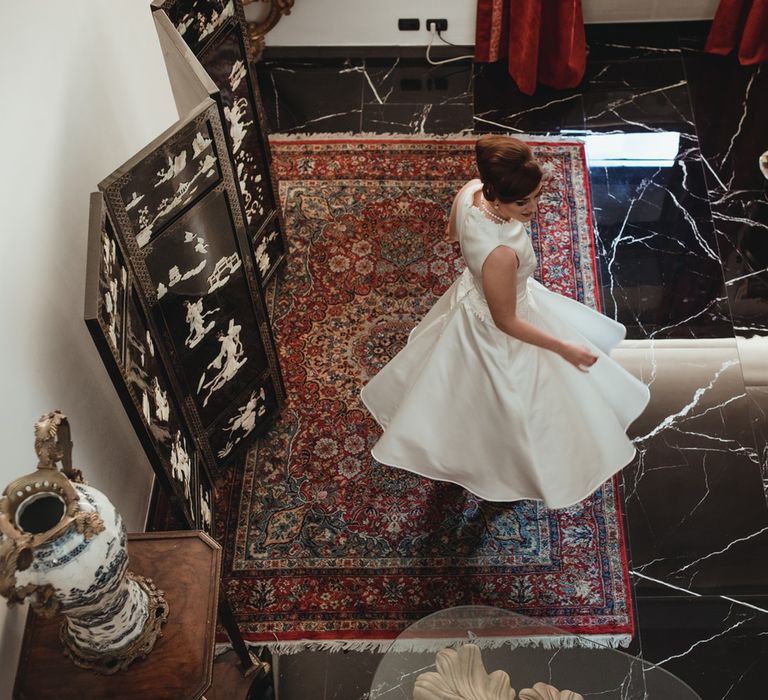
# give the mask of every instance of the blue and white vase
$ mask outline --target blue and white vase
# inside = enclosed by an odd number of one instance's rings
[[[44,616],[63,615],[60,634],[65,651],[77,665],[104,673],[114,673],[151,652],[169,612],[166,601],[150,580],[128,571],[127,537],[121,516],[103,493],[83,483],[79,471],[71,469],[68,421],[62,414],[55,412],[43,417],[36,425],[36,447],[40,461],[36,472],[21,477],[7,486],[0,501],[0,593],[12,604],[27,599],[35,611]],[[58,471],[56,461],[63,461],[63,472]]]

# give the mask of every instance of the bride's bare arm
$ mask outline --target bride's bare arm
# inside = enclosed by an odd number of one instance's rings
[[[448,222],[446,226],[446,237],[451,241],[458,241],[458,233],[456,229],[456,218],[457,202],[460,194],[457,194],[454,199],[451,208]]]
[[[499,246],[488,255],[483,265],[482,272],[483,288],[492,318],[497,328],[521,341],[555,352],[579,369],[591,366],[598,359],[589,349],[572,343],[565,342],[543,331],[517,315],[516,310],[518,258],[514,251],[506,246]]]

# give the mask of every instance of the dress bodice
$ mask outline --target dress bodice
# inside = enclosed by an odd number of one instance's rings
[[[456,224],[462,254],[467,266],[462,284],[465,293],[471,292],[472,307],[483,316],[487,315],[487,305],[483,291],[482,280],[482,267],[488,255],[501,244],[514,250],[517,255],[519,263],[517,274],[517,296],[518,304],[526,300],[528,280],[536,269],[536,260],[534,251],[524,225],[516,220],[501,224],[493,222],[473,203],[474,196],[483,184],[479,180],[475,180],[464,190],[458,204]]]

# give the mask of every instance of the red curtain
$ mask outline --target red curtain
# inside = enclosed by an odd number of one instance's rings
[[[739,61],[743,65],[753,65],[768,60],[768,0],[721,0],[710,30],[705,47],[705,51],[725,56],[737,48]]]
[[[586,59],[585,36],[581,0],[478,0],[475,51],[475,61],[480,62],[493,62],[506,58],[509,72],[523,93],[530,95],[535,91],[537,82],[558,89],[573,87],[580,83],[585,71]]]

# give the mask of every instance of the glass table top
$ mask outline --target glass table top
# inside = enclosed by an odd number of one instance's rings
[[[585,637],[554,627],[541,620],[486,606],[461,606],[440,611],[423,618],[406,629],[393,642],[380,662],[371,685],[370,700],[562,700],[702,700],[699,696],[684,683],[664,669],[606,645],[607,637]]]

